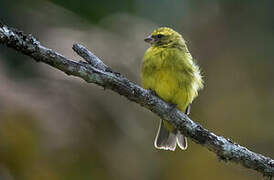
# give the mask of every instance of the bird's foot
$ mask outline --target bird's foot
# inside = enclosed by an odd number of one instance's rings
[[[175,110],[177,108],[177,104],[172,103],[170,104],[171,108],[171,111]]]
[[[155,91],[151,89],[148,89],[148,92],[153,95],[159,97]]]

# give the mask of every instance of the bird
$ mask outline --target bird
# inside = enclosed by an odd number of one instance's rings
[[[185,114],[189,115],[192,101],[197,97],[198,93],[203,87],[203,81],[200,68],[194,60],[187,47],[186,42],[180,34],[174,30],[168,27],[159,27],[143,40],[151,45],[146,51],[143,58],[141,69],[141,75],[142,87],[148,90],[175,107]],[[177,144],[181,150],[185,150],[187,147],[187,138],[174,126],[165,120],[161,119],[155,140],[153,145],[158,149],[175,151]]]

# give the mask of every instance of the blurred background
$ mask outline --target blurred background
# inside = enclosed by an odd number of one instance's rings
[[[11,26],[32,34],[38,38],[42,44],[57,51],[70,58],[77,60],[82,59],[71,50],[73,43],[77,42],[83,44],[91,50],[107,64],[140,85],[140,67],[144,52],[149,46],[142,40],[158,26],[169,26],[182,33],[193,56],[201,67],[204,75],[205,87],[193,104],[191,118],[217,134],[230,138],[254,151],[274,158],[274,123],[273,119],[274,95],[274,53],[274,1],[244,0],[206,0],[202,1],[182,0],[118,0],[114,1],[104,0],[20,0],[0,0],[0,20]],[[198,179],[223,180],[251,180],[262,179],[261,174],[235,164],[220,162],[213,153],[189,140],[189,148],[184,152],[178,150],[171,152],[154,149],[153,142],[158,126],[159,118],[147,110],[110,91],[67,75],[42,63],[37,63],[25,56],[1,45],[0,50],[0,179],[7,180],[91,180],[95,179],[156,180]]]

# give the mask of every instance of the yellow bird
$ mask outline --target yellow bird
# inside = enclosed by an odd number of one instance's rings
[[[190,113],[190,105],[194,99],[198,95],[198,91],[203,88],[203,81],[201,76],[199,67],[197,66],[187,48],[185,41],[180,34],[170,28],[164,27],[160,27],[152,32],[151,35],[145,38],[145,42],[151,43],[151,47],[145,52],[142,64],[142,70],[141,75],[142,81],[142,85],[145,89],[149,89],[155,92],[159,97],[168,102],[175,105],[181,112]],[[174,151],[176,148],[176,143],[184,151],[187,147],[187,140],[183,134],[170,124],[167,121],[161,120],[154,144],[156,148],[161,149]]]

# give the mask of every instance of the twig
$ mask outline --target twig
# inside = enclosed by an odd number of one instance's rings
[[[130,100],[139,104],[150,110],[161,118],[167,120],[175,126],[185,135],[197,143],[205,147],[216,154],[221,160],[238,163],[247,168],[253,169],[261,173],[266,177],[271,178],[274,174],[274,160],[257,153],[251,151],[244,147],[221,136],[218,136],[204,128],[199,124],[194,122],[187,116],[176,109],[174,109],[167,103],[119,74],[111,71],[101,60],[83,46],[78,44],[73,45],[73,49],[89,63],[73,61],[50,49],[43,46],[31,35],[27,35],[15,29],[2,25],[0,28],[0,44],[3,44],[33,58],[34,60],[49,64],[51,66],[64,72],[69,75],[80,77],[89,83],[94,83],[105,88],[110,89],[116,92]]]
[[[84,59],[92,66],[98,69],[103,71],[107,71],[109,68],[96,56],[91,52],[88,50],[82,45],[78,44],[74,44],[72,48],[76,53]]]

